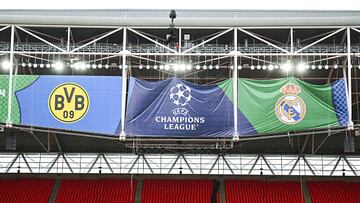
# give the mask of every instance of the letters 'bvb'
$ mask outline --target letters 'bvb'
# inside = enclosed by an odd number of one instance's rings
[[[51,93],[49,97],[49,109],[52,115],[58,120],[65,123],[73,123],[78,121],[84,117],[88,110],[90,103],[89,97],[87,93],[84,88],[77,84],[73,83],[65,83],[56,87]]]

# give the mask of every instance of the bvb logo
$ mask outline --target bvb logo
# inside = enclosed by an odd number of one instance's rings
[[[64,83],[54,88],[49,97],[49,101],[48,103],[51,114],[58,120],[65,123],[73,123],[78,121],[83,118],[86,114],[88,110],[90,103],[89,97],[87,93],[84,88],[77,84],[73,83]]]
[[[283,123],[290,125],[296,124],[303,120],[305,116],[306,112],[306,107],[305,103],[298,95],[301,91],[300,87],[297,86],[293,84],[289,83],[281,88],[281,92],[286,95],[284,95],[277,100],[275,107],[275,113],[278,119]]]

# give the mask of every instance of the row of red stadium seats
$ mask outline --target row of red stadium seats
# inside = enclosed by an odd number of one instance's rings
[[[86,202],[103,202],[134,203],[136,190],[139,182],[135,179],[107,179],[91,180],[83,179],[79,180],[65,179],[60,181],[60,186],[54,199],[57,203]],[[141,199],[141,203],[200,203],[219,202],[219,192],[214,189],[214,182],[211,180],[197,180],[149,179],[145,179],[142,186]],[[301,203],[306,202],[304,198],[300,183],[295,181],[272,181],[250,180],[224,180],[226,203],[277,203],[281,202],[294,203]],[[2,179],[0,182],[0,203],[7,203],[18,202],[35,203],[49,202],[52,193],[55,187],[55,180],[51,179]],[[349,203],[356,203],[360,202],[360,183],[356,182],[326,181],[309,181],[306,183],[311,199],[311,203],[336,203],[340,202]],[[211,201],[214,192],[216,198]]]

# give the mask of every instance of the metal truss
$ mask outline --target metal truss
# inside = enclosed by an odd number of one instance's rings
[[[254,154],[138,154],[72,153],[0,153],[0,173],[6,173],[59,174],[167,174],[185,174],[208,175],[265,175],[288,176],[360,176],[360,155],[276,155]]]
[[[215,30],[212,34],[193,40],[189,44],[184,43],[179,33],[178,46],[168,45],[159,42],[160,38],[145,32],[152,27],[126,27],[102,26],[98,29],[106,29],[106,33],[96,34],[90,38],[79,41],[75,41],[72,35],[72,30],[86,28],[86,26],[65,26],[11,25],[2,25],[0,32],[10,29],[10,42],[0,42],[0,55],[8,55],[10,67],[14,67],[9,72],[9,93],[7,126],[12,126],[12,120],[10,112],[12,95],[12,76],[16,73],[14,63],[15,56],[27,57],[37,59],[50,60],[49,55],[60,56],[85,55],[103,56],[100,58],[88,59],[92,62],[117,57],[121,58],[121,63],[123,80],[122,113],[121,120],[125,121],[126,87],[126,77],[131,71],[132,64],[128,64],[129,58],[134,58],[157,62],[152,57],[172,56],[180,58],[190,56],[196,57],[205,56],[193,64],[205,63],[226,58],[231,65],[226,68],[236,67],[232,69],[232,78],[238,78],[238,68],[239,58],[251,60],[251,66],[253,60],[263,64],[273,64],[272,58],[279,56],[288,58],[293,57],[303,57],[314,56],[309,63],[319,63],[325,60],[337,60],[341,57],[348,60],[342,65],[347,81],[348,95],[352,94],[351,79],[352,57],[359,56],[360,44],[352,43],[350,31],[360,32],[358,27],[341,26],[331,27],[318,26],[300,27],[246,27],[226,28],[222,27],[196,28],[187,28],[183,27],[177,28],[181,34],[190,29],[200,29]],[[258,29],[263,29],[276,31],[277,29],[289,31],[289,39],[284,43],[256,33]],[[43,33],[33,30],[33,27],[62,28],[67,29],[67,37],[65,42]],[[294,42],[294,31],[318,29],[328,29],[324,33],[305,38],[300,45]],[[26,43],[18,41],[18,31],[36,39],[39,43]],[[116,33],[121,33],[123,38],[117,37],[116,43],[110,44],[100,41]],[[322,42],[338,34],[342,34],[342,41],[331,45]],[[147,43],[130,44],[128,32],[140,38]],[[349,129],[353,128],[352,115],[352,97],[348,96],[348,103],[350,125]],[[237,41],[243,38],[243,34],[255,41],[251,46],[242,44]],[[238,111],[234,105],[234,126],[237,130]],[[216,40],[233,33],[226,41],[218,44]],[[234,98],[237,98],[237,80],[234,80]],[[120,138],[125,139],[123,123]],[[242,37],[238,38],[238,33],[242,33]],[[159,65],[165,61],[158,61]],[[92,25],[88,28],[97,28]],[[235,131],[234,138],[238,137]],[[164,28],[152,28],[167,30]]]

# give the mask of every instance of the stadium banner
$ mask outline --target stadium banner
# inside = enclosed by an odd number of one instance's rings
[[[117,76],[63,76],[58,75],[54,76],[46,75],[39,76],[21,75],[15,75],[13,78],[13,85],[11,117],[12,123],[22,125],[57,129],[113,135],[118,134],[121,126],[121,104],[122,78]],[[0,75],[0,121],[5,123],[7,119],[8,99],[8,92],[9,76],[5,75]]]
[[[238,107],[239,111],[238,128],[240,135],[253,135],[267,133],[277,133],[294,131],[349,126],[348,114],[346,84],[344,79],[339,80],[327,85],[313,85],[292,77],[288,78],[271,80],[260,80],[238,79]],[[227,92],[227,95],[233,99],[232,92]]]
[[[204,86],[195,84],[182,80],[176,78],[172,78],[157,82],[152,82],[136,79],[131,77],[129,82],[128,101],[126,115],[125,131],[128,136],[159,137],[231,137],[234,129],[233,124],[233,104],[225,94],[224,90],[231,88],[231,81],[227,80],[217,84]]]

